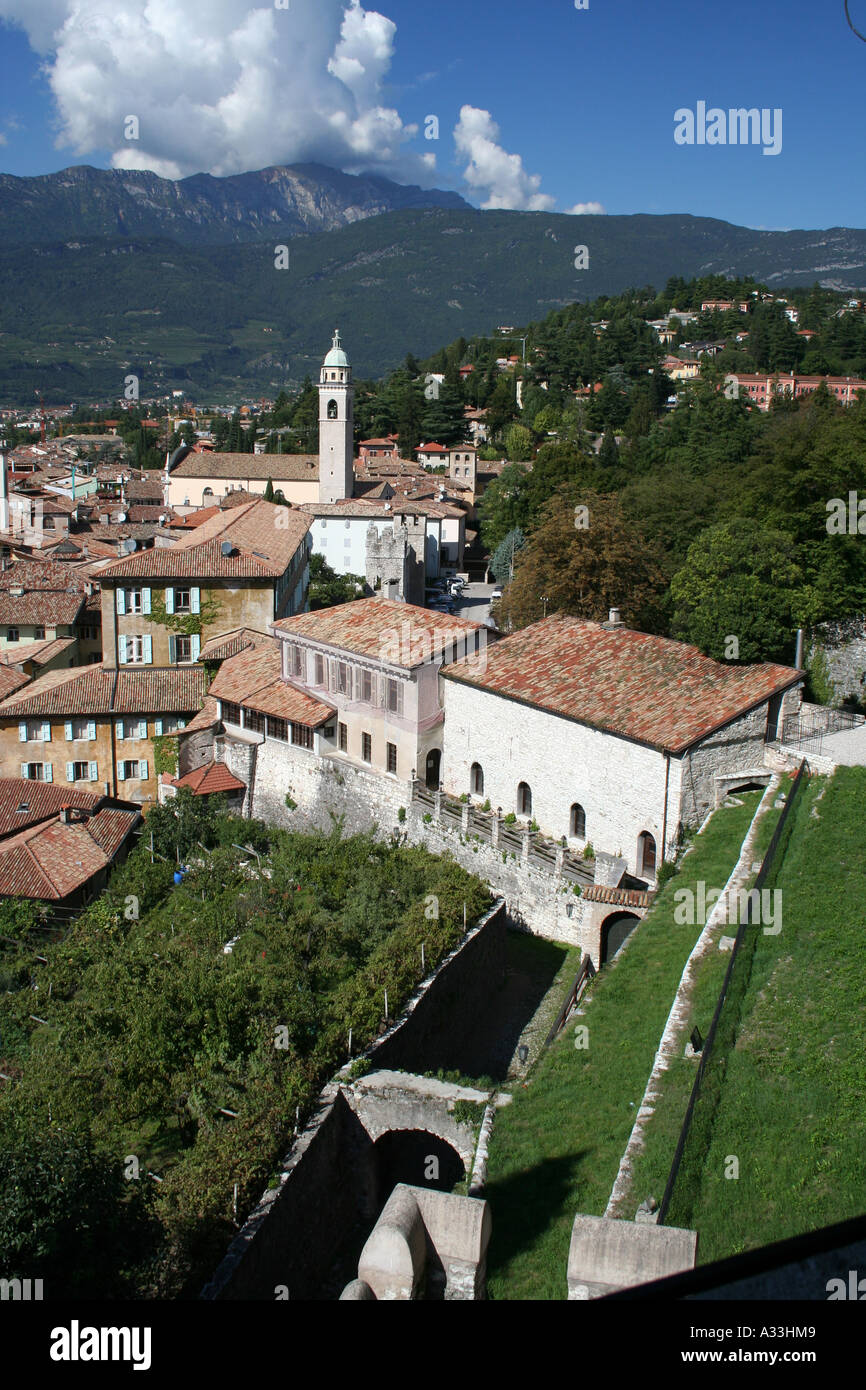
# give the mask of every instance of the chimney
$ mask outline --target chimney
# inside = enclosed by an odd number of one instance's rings
[[[65,825],[69,825],[71,821],[71,815],[72,809],[70,805],[65,804],[60,807],[59,817],[60,823]]]
[[[621,628],[625,626],[621,618],[621,614],[619,608],[611,608],[609,612],[609,619],[607,623],[603,625],[606,630],[613,630]]]

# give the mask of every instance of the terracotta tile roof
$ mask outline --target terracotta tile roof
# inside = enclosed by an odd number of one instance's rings
[[[177,788],[187,787],[196,795],[202,796],[218,793],[227,793],[246,790],[246,784],[239,779],[222,763],[212,762],[186,774],[181,778],[173,780]]]
[[[139,811],[107,807],[86,819],[63,825],[59,818],[29,828],[0,842],[0,894],[58,901],[76,891],[102,870],[108,868],[123,843],[140,819]]]
[[[104,798],[104,794],[84,791],[73,786],[66,786],[18,778],[0,778],[0,838],[15,834],[34,824],[56,816],[64,804],[94,812]],[[18,811],[20,806],[26,806],[26,811]]]
[[[46,665],[52,660],[75,646],[77,638],[73,637],[63,637],[19,644],[0,652],[0,665],[17,665],[26,662],[33,662],[37,665]]]
[[[199,661],[224,661],[250,648],[262,645],[272,645],[273,639],[269,636],[251,629],[241,628],[228,633],[221,634],[211,639],[201,647]]]
[[[225,662],[208,691],[211,696],[250,708],[263,713],[316,728],[325,723],[334,715],[334,707],[281,679],[281,654],[278,642],[273,644],[247,651]]]
[[[0,670],[0,701],[4,700],[30,682],[30,677],[8,665],[1,665]]]
[[[803,674],[781,665],[766,664],[746,667],[725,666],[704,656],[693,646],[623,628],[612,630],[600,624],[556,614],[488,647],[484,666],[463,660],[444,669],[444,676],[671,753],[680,753],[713,731],[801,679]]]
[[[184,737],[190,734],[211,729],[220,723],[217,701],[208,696],[204,700],[203,708],[188,722],[183,730],[179,731]]]
[[[102,572],[102,583],[125,578],[240,578],[271,579],[285,572],[310,528],[310,517],[296,508],[289,508],[258,499],[237,508],[215,514],[173,545],[141,552],[117,561]],[[230,555],[222,555],[222,543],[230,543],[234,549]]]
[[[53,590],[66,592],[71,585],[83,592],[84,580],[79,575],[76,568],[67,563],[50,560],[37,560],[19,560],[0,573],[0,591],[22,586],[26,590]]]
[[[340,650],[384,660],[391,665],[408,669],[424,664],[445,647],[477,631],[486,631],[481,624],[458,617],[400,602],[373,597],[287,618],[272,624],[277,635],[302,637]]]
[[[269,477],[275,486],[285,481],[318,481],[319,455],[259,454],[203,452],[191,453],[172,470],[171,478],[207,478],[266,481]]]
[[[27,688],[0,704],[0,720],[42,716],[43,718],[111,714],[187,714],[201,709],[206,689],[206,672],[199,667],[145,668],[138,670],[115,670],[98,664],[88,667],[49,672],[32,682]]]
[[[0,625],[24,626],[35,625],[54,626],[74,623],[84,602],[83,588],[71,593],[42,589],[26,592],[19,597],[6,590],[0,591]]]

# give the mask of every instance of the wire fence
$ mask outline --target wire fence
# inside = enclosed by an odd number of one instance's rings
[[[726,972],[708,1033],[701,1052],[698,1067],[658,1215],[657,1224],[665,1224],[670,1213],[676,1226],[688,1226],[701,1185],[704,1159],[709,1147],[715,1118],[723,1086],[727,1060],[738,1033],[744,999],[749,983],[757,931],[747,932],[753,924],[753,906],[782,862],[792,828],[791,813],[805,778],[806,762],[804,758],[794,777],[782,811],[747,902],[747,908],[739,925]],[[715,1052],[715,1066],[710,1064]]]

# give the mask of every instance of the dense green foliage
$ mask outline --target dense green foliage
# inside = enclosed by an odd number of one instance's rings
[[[62,1231],[53,1237],[42,1209],[36,1170],[2,1229],[1,1264],[8,1276],[39,1274],[42,1247],[63,1249],[70,1283],[113,1295],[121,1288],[170,1296],[193,1293],[224,1250],[234,1228],[234,1183],[238,1184],[238,1217],[253,1205],[286,1147],[297,1111],[303,1118],[323,1082],[346,1059],[350,1028],[356,1053],[375,1037],[384,1016],[385,989],[392,1018],[421,979],[421,944],[429,970],[462,936],[464,903],[470,922],[488,905],[488,890],[453,862],[417,849],[360,836],[291,835],[221,815],[181,793],[175,807],[155,808],[147,819],[158,858],[150,863],[149,834],[62,942],[12,945],[16,988],[0,1000],[1,1069],[13,1080],[0,1088],[0,1170],[28,1174],[27,1157],[47,1134],[57,1141],[45,1151],[53,1182],[63,1180],[67,1135],[90,1152],[100,1180],[70,1194],[69,1221],[121,1227],[118,1164],[134,1168],[134,1180],[152,1188],[125,1245],[107,1242],[101,1269],[91,1267],[87,1244],[78,1265]],[[177,852],[188,871],[179,886],[173,883]],[[234,840],[257,851],[261,859],[232,847]],[[135,1245],[136,1270],[129,1269],[130,1242]]]

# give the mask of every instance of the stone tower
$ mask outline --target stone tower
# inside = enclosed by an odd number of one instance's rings
[[[319,501],[326,503],[338,502],[352,497],[354,481],[353,398],[352,372],[347,356],[341,345],[339,332],[335,331],[332,348],[324,360],[320,376],[319,439]]]

